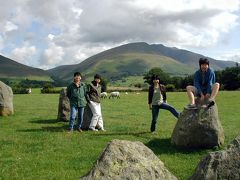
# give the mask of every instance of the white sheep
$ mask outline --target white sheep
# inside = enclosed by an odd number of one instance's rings
[[[27,94],[31,94],[32,91],[31,88],[27,88],[26,91]]]
[[[109,96],[109,100],[112,96],[112,98],[116,98],[114,97],[119,98],[120,98],[120,94],[117,90],[116,92],[111,92]]]
[[[100,95],[100,97],[105,99],[106,97],[107,99],[107,92],[102,92]]]

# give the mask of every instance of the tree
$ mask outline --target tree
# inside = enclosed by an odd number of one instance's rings
[[[240,88],[240,67],[238,66],[235,67],[227,68],[226,69],[222,71],[222,78],[221,80],[224,85],[224,89],[229,90],[235,90]]]
[[[144,75],[143,79],[146,80],[143,82],[150,84],[151,84],[151,79],[152,75],[158,75],[160,78],[162,84],[166,84],[170,82],[170,76],[161,69],[161,68],[156,67],[154,68],[153,68],[148,72]]]
[[[103,92],[107,92],[107,88],[108,80],[106,78],[102,77],[101,80],[100,85],[101,83],[101,91]]]
[[[181,89],[185,89],[188,85],[193,85],[194,77],[194,75],[188,75],[190,76],[186,76],[186,77],[182,79],[181,83],[181,87],[180,85]]]

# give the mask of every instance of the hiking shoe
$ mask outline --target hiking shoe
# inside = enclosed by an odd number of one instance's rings
[[[186,107],[186,109],[197,109],[197,108],[196,104],[188,104]]]
[[[98,131],[98,129],[92,128],[92,127],[88,129],[91,131]]]
[[[178,115],[177,119],[179,119],[182,114],[182,113],[181,111]]]
[[[208,109],[214,105],[216,103],[213,101],[209,101],[207,104],[207,109]]]
[[[80,128],[77,129],[78,132],[82,132],[82,129]]]
[[[67,131],[68,133],[72,133],[73,131],[73,129],[68,129]]]
[[[208,105],[205,104],[201,105],[201,108],[207,108],[207,106]]]

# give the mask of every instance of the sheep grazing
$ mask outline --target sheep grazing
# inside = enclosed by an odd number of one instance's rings
[[[31,88],[27,88],[29,89],[26,89],[26,93],[29,94],[31,94],[32,91]]]
[[[120,98],[120,94],[117,90],[116,92],[111,92],[109,96],[109,100],[111,98],[116,98],[114,97],[119,98]]]
[[[100,97],[104,99],[107,98],[107,92],[102,92],[100,95]]]

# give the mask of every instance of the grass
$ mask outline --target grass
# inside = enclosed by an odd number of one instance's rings
[[[151,113],[148,109],[146,92],[140,94],[130,93],[128,95],[122,94],[121,99],[115,99],[111,100],[107,99],[102,101],[102,108],[106,132],[88,132],[78,133],[76,130],[73,134],[69,134],[65,131],[69,123],[56,121],[58,102],[58,94],[41,94],[39,89],[34,89],[32,94],[20,95],[14,95],[14,99],[15,115],[8,117],[0,117],[0,179],[77,179],[81,176],[85,175],[92,167],[94,163],[100,155],[107,143],[113,139],[122,139],[134,141],[141,141],[153,151],[164,163],[167,168],[179,179],[186,179],[191,176],[200,159],[207,153],[214,150],[184,150],[173,147],[170,143],[171,134],[176,122],[175,118],[168,112],[164,111],[160,111],[160,116],[158,120],[157,134],[153,134],[149,133]],[[217,98],[217,102],[219,111],[219,116],[225,132],[225,146],[239,134],[240,125],[238,107],[240,107],[240,91],[234,92],[220,92]],[[168,102],[181,112],[183,106],[187,104],[187,98],[185,93],[168,93]]]

